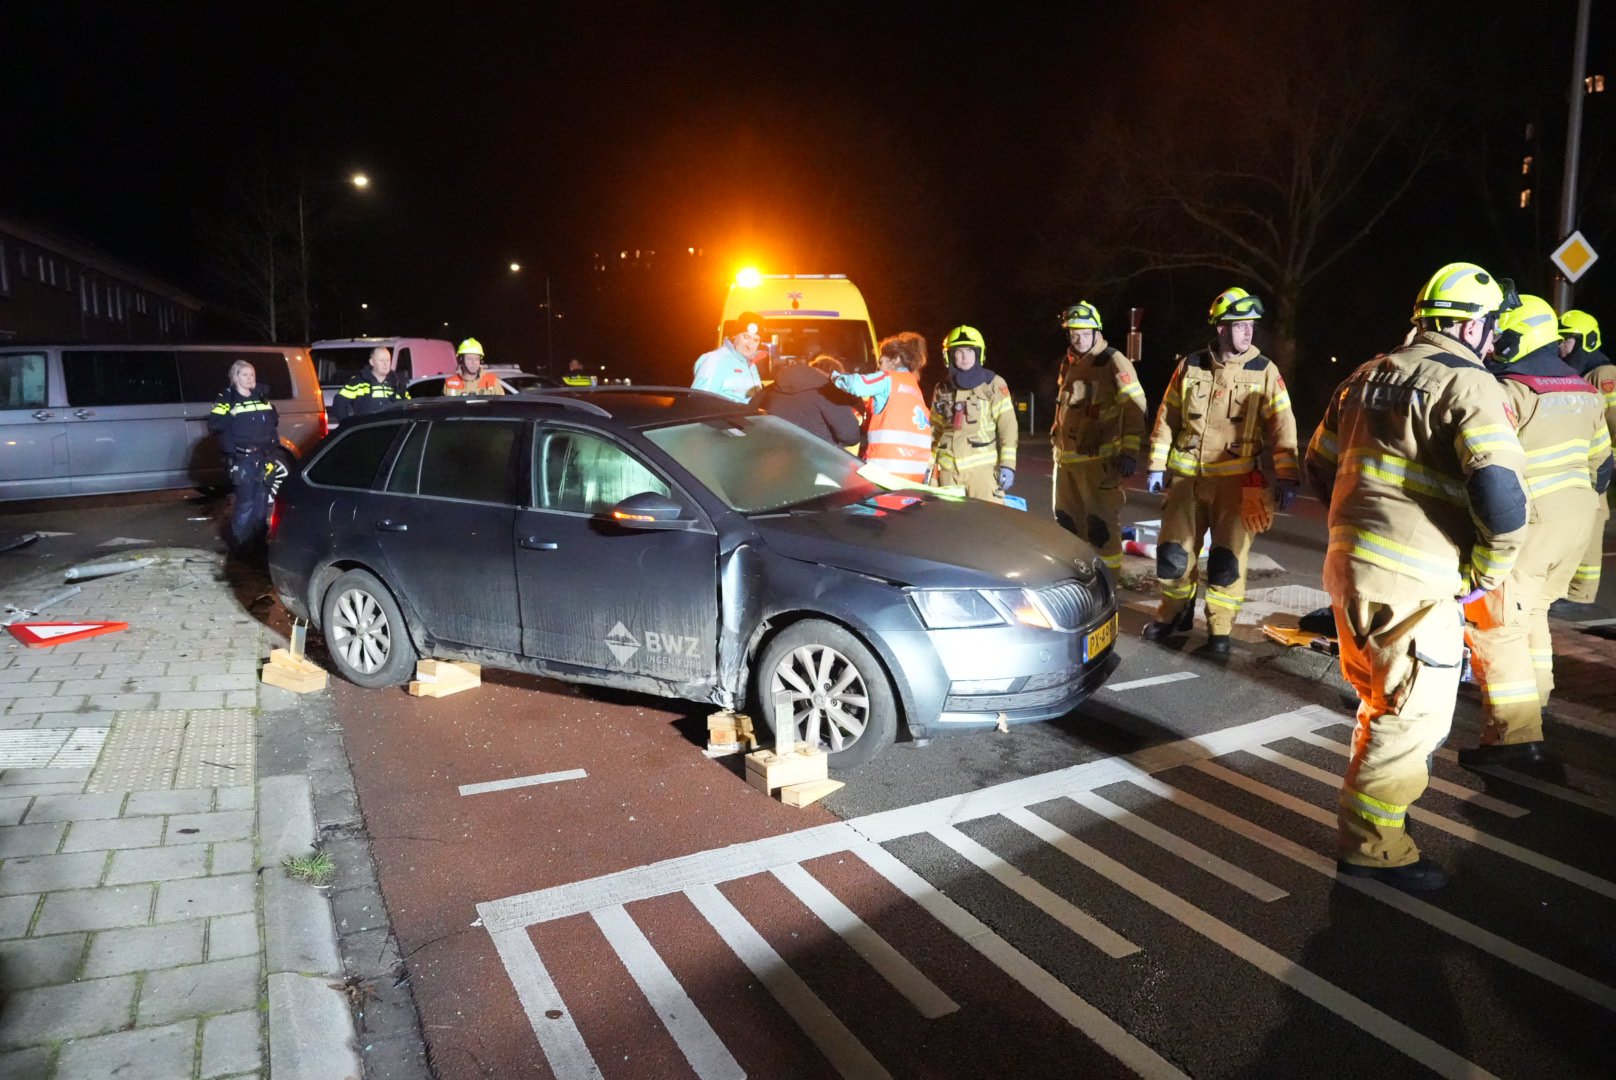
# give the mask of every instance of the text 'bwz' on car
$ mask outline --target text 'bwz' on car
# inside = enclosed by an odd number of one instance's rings
[[[1094,548],[1052,523],[1006,507],[876,483],[858,459],[779,419],[698,391],[632,388],[549,392],[520,398],[461,398],[415,403],[348,422],[282,487],[272,528],[270,567],[276,593],[289,611],[320,628],[341,674],[363,687],[391,687],[409,680],[417,656],[428,655],[751,711],[767,726],[789,710],[800,739],[825,747],[838,770],[861,765],[891,745],[903,725],[914,738],[1062,717],[1100,685],[1115,667],[1115,598]]]

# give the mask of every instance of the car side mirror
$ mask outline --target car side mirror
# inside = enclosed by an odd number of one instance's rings
[[[678,503],[664,495],[646,491],[629,497],[616,504],[607,514],[612,523],[622,528],[642,530],[681,530],[689,528],[694,523],[692,519],[684,517],[684,508]]]

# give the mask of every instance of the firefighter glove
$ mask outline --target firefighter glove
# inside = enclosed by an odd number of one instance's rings
[[[1267,531],[1273,524],[1273,508],[1267,488],[1260,484],[1253,485],[1249,483],[1242,487],[1240,512],[1242,523],[1249,532],[1260,533]]]
[[[998,487],[1004,491],[1009,491],[1013,486],[1015,475],[1014,470],[1005,466],[999,466],[997,472]]]
[[[1299,481],[1281,478],[1276,480],[1275,487],[1275,508],[1282,511],[1289,510],[1294,503]]]
[[[1119,456],[1116,460],[1118,476],[1125,479],[1131,477],[1135,474],[1137,467],[1137,457],[1130,455],[1124,454]]]
[[[1165,491],[1165,475],[1164,471],[1158,470],[1149,472],[1147,479],[1147,483],[1148,491],[1152,493],[1159,493]]]

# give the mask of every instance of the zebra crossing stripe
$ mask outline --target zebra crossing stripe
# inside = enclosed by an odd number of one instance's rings
[[[535,948],[527,929],[523,927],[495,932],[491,936],[549,1065],[557,1080],[591,1080],[602,1075]]]
[[[1506,768],[1487,766],[1478,770],[1519,786],[1584,808],[1606,816],[1616,817],[1616,803]],[[1444,760],[1457,763],[1458,757],[1454,749],[1440,748],[1436,755]]]
[[[1527,809],[1487,794],[1433,775],[1429,779],[1429,785],[1432,789],[1510,818],[1519,818],[1530,813]],[[1352,751],[1350,746],[1337,740],[1310,731],[1293,736],[1298,740],[1350,759]]]

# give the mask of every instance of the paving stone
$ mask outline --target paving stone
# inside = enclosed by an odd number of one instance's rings
[[[209,1017],[204,1023],[202,1047],[201,1074],[202,1080],[231,1075],[258,1069],[262,1065],[261,1022],[258,1011],[247,1011]]]
[[[34,804],[24,820],[28,823],[59,821],[81,821],[95,819],[119,818],[124,796],[121,792],[97,794],[48,795],[35,798]]]
[[[254,869],[254,852],[253,843],[249,840],[216,844],[212,846],[212,859],[209,872],[214,875],[248,872]]]
[[[77,821],[73,823],[63,846],[62,851],[118,850],[154,847],[162,842],[163,819],[155,817],[108,820]]]
[[[194,920],[186,922],[108,930],[96,934],[91,941],[84,971],[84,978],[96,978],[202,962],[205,920]]]
[[[0,1053],[0,1076],[10,1080],[47,1080],[50,1073],[55,1055],[55,1048],[51,1046],[38,1046],[15,1051]]]
[[[87,852],[57,855],[26,856],[7,859],[0,867],[0,895],[88,888],[98,883],[106,862],[105,853]]]
[[[220,660],[190,661],[177,661],[169,664],[169,675],[204,676],[226,674],[229,670],[228,662]]]
[[[374,978],[393,975],[402,958],[388,928],[381,928],[345,935],[339,940],[347,972],[362,978]]]
[[[313,799],[316,819],[322,826],[337,824],[359,824],[362,820],[356,795],[353,791],[338,790],[334,791],[317,791]]]
[[[0,896],[0,939],[5,939],[24,936],[28,930],[39,901],[39,895],[18,895],[14,896]]]
[[[80,696],[118,694],[132,691],[134,688],[125,685],[128,680],[113,678],[75,678],[62,681],[56,689],[56,693]]]
[[[195,689],[199,691],[207,691],[256,690],[257,677],[248,673],[228,673],[196,676]]]
[[[0,1015],[0,1049],[10,1049],[59,1040],[78,1039],[128,1027],[135,993],[135,978],[130,975],[20,991],[9,997],[5,1010]]]
[[[117,714],[111,711],[75,711],[67,712],[47,713],[40,715],[33,726],[38,729],[55,728],[111,728]]]
[[[186,676],[161,674],[133,679],[128,689],[130,692],[149,693],[164,693],[189,690],[193,688],[193,678]]]
[[[83,930],[95,930],[144,925],[149,921],[153,885],[142,884],[60,892],[47,895],[34,929],[37,935]]]
[[[153,708],[154,702],[165,696],[148,693],[108,693],[89,696],[88,703],[91,708],[102,710],[141,710]]]
[[[68,826],[68,822],[52,822],[30,825],[12,825],[0,828],[0,859],[28,855],[43,855],[55,853]],[[15,800],[22,803],[28,800]]]
[[[12,991],[72,981],[78,970],[86,935],[81,932],[53,936],[0,941],[0,991]]]
[[[194,1060],[197,1023],[193,1019],[160,1027],[145,1027],[72,1042],[63,1046],[54,1080],[169,1080],[190,1076]]]
[[[331,897],[332,912],[337,931],[341,935],[384,927],[388,924],[387,914],[380,891],[376,887],[367,885],[334,893]]]
[[[20,823],[30,801],[28,798],[10,798],[0,797],[0,827],[7,826],[14,826]]]
[[[259,960],[253,956],[149,972],[144,981],[136,1021],[142,1025],[166,1023],[180,1018],[256,1007],[258,999]]]
[[[250,839],[252,835],[254,813],[249,811],[226,811],[170,816],[165,843],[172,844],[206,843]],[[186,833],[186,829],[196,829],[191,833]]]
[[[69,697],[57,695],[49,697],[14,698],[8,707],[8,712],[19,713],[70,713],[79,709],[85,702],[84,697]]]
[[[260,952],[260,939],[258,922],[256,913],[243,914],[217,917],[209,920],[208,947],[208,960],[218,960],[250,955],[255,956]]]
[[[165,881],[204,877],[207,872],[206,848],[199,845],[183,845],[120,851],[115,853],[105,881],[106,885],[123,884],[138,882]]]
[[[224,707],[224,691],[178,691],[158,694],[157,709],[216,709]]]
[[[0,682],[0,699],[36,698],[57,694],[61,689],[62,684],[54,681],[30,681],[26,682]]]
[[[167,882],[160,885],[155,921],[163,922],[192,918],[250,912],[256,909],[256,875],[248,873],[183,881]]]
[[[255,805],[256,788],[252,785],[218,788],[216,808],[221,811],[236,810],[252,810]]]
[[[159,662],[116,662],[103,668],[101,674],[103,678],[130,678],[143,679],[168,676],[167,665]]]
[[[258,690],[232,690],[225,692],[224,707],[229,708],[254,708],[258,703]]]
[[[131,793],[124,813],[125,817],[137,815],[178,814],[205,812],[212,808],[213,790],[206,788],[191,789],[140,791]]]
[[[8,768],[0,776],[0,794],[4,794],[11,785],[58,783],[82,783],[88,779],[91,771],[88,767],[44,767],[40,768]]]
[[[0,730],[9,730],[32,729],[37,727],[40,718],[39,714],[17,714],[5,713],[0,715]]]

